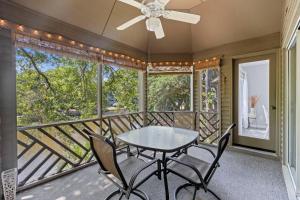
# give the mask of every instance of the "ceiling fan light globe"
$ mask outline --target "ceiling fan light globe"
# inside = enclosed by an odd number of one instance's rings
[[[159,18],[150,17],[150,18],[146,20],[146,25],[148,30],[151,31],[155,31],[159,26],[160,28],[160,23],[161,23],[159,19]]]

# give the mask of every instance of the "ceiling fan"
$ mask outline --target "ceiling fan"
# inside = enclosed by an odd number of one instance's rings
[[[133,25],[145,19],[146,19],[146,26],[148,31],[151,31],[155,33],[157,39],[161,39],[161,38],[165,37],[165,35],[161,22],[160,17],[162,17],[166,19],[169,19],[183,22],[187,23],[196,24],[200,21],[200,16],[198,15],[187,13],[171,10],[165,10],[165,6],[168,4],[170,0],[157,0],[147,1],[145,4],[145,0],[141,3],[135,0],[117,0],[119,1],[137,8],[141,10],[142,15],[136,17],[123,24],[118,27],[117,26],[117,30],[124,30]]]

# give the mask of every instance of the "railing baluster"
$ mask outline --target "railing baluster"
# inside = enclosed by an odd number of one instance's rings
[[[83,149],[87,151],[89,150],[80,143],[74,139],[69,135],[62,129],[58,126],[53,126],[58,130],[62,133],[62,134],[75,143]]]
[[[20,174],[35,160],[40,154],[41,156],[41,154],[45,149],[46,148],[41,148],[38,152],[31,157],[19,170],[18,168],[18,173]]]
[[[20,185],[22,185],[26,183],[41,167],[48,161],[53,154],[52,153],[48,153],[50,154],[45,158],[44,158],[40,164],[34,169],[32,170],[30,174],[25,177],[21,182]]]
[[[43,129],[42,128],[38,128],[38,130],[44,134],[58,144],[62,147],[67,150],[71,153],[76,157],[80,159],[81,157],[75,152],[67,146],[58,140]]]
[[[59,157],[45,170],[39,178],[40,180],[44,178],[47,174],[50,170],[51,172],[51,169],[61,160]]]

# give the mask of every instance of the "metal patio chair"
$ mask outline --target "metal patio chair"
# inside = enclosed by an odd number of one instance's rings
[[[203,150],[210,155],[211,159],[210,158],[211,162],[198,158],[185,154],[183,154],[177,158],[171,157],[167,157],[167,161],[171,162],[168,167],[167,171],[176,175],[186,180],[188,182],[176,188],[174,195],[174,199],[176,199],[180,191],[184,188],[190,187],[194,187],[193,200],[196,198],[196,194],[198,190],[202,189],[206,192],[211,193],[215,198],[220,199],[215,193],[208,188],[209,183],[215,172],[218,167],[220,167],[219,163],[219,159],[220,159],[228,143],[230,136],[230,132],[235,126],[235,124],[231,124],[228,128],[224,134],[220,139],[218,143],[217,154],[216,154],[210,149],[206,147],[199,145],[194,145],[190,146],[195,148]]]
[[[119,194],[122,195],[118,198],[120,199],[124,198],[129,199],[130,195],[133,194],[138,197],[144,200],[150,200],[146,193],[138,189],[138,187],[148,180],[151,176],[156,175],[161,178],[160,172],[161,166],[160,162],[156,159],[150,162],[146,163],[145,161],[132,156],[119,163],[117,161],[117,155],[115,146],[109,139],[102,136],[98,135],[87,129],[82,130],[89,136],[90,140],[91,148],[93,152],[96,159],[100,165],[99,174],[103,175],[113,183],[118,189],[109,195],[105,200],[108,200],[115,196]],[[157,168],[153,167],[154,164],[157,164]],[[143,172],[144,178],[140,176]],[[114,175],[112,179],[110,175]]]

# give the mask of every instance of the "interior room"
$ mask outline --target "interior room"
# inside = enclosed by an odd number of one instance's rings
[[[300,93],[300,57],[299,50],[300,0],[120,0],[53,0],[49,1],[31,0],[0,0],[0,200],[78,200],[82,199],[97,200],[123,199],[162,200],[211,200],[215,199],[230,200],[300,200]]]

